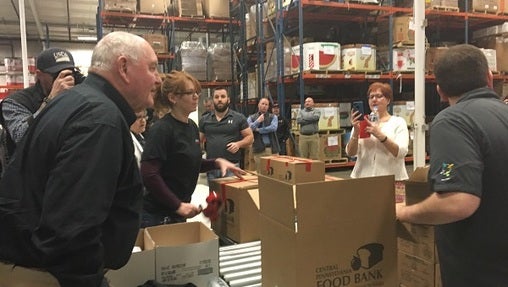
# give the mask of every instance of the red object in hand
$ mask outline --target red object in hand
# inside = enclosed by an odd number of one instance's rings
[[[209,194],[206,199],[207,205],[207,207],[203,210],[203,214],[207,217],[212,221],[216,221],[219,216],[219,210],[222,204],[222,198],[215,191],[211,190],[210,190]]]

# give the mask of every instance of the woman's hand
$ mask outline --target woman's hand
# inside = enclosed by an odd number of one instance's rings
[[[202,209],[202,208],[189,203],[182,202],[179,207],[176,211],[177,214],[185,218],[191,218],[201,213]]]
[[[245,171],[238,167],[233,163],[225,159],[221,158],[218,158],[215,160],[216,164],[221,171],[221,175],[224,176],[228,170],[232,172],[236,176],[242,179],[243,179],[243,175],[247,174],[246,173]]]
[[[356,137],[357,137],[360,131],[360,125],[361,117],[363,116],[359,111],[352,109],[350,114],[351,124],[354,128],[356,134],[352,135]]]

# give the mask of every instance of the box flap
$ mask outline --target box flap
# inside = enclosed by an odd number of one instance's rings
[[[292,230],[294,230],[295,208],[295,204],[293,190],[293,185],[291,184],[276,180],[267,176],[259,175],[259,192],[260,212],[268,217],[277,221]]]
[[[312,233],[315,230],[319,230],[322,226],[333,225],[348,225],[351,223],[355,223],[368,221],[371,222],[387,220],[388,221],[395,221],[394,180],[394,176],[382,176],[378,177],[373,177],[354,179],[349,179],[296,185],[296,218],[299,230]],[[385,218],[379,218],[379,214],[384,214]],[[376,201],[371,199],[376,197]],[[357,211],[361,208],[361,212]]]
[[[427,178],[429,169],[429,166],[424,166],[426,167],[417,167],[410,176],[408,180],[408,181],[419,182],[427,182]]]
[[[202,242],[217,239],[217,235],[202,223],[200,222],[184,222],[186,223],[181,223],[148,227],[145,230],[145,249],[152,249],[159,246],[177,246],[185,244],[189,244]]]

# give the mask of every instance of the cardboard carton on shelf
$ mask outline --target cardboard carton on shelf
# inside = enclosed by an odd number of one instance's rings
[[[136,13],[137,11],[137,0],[105,0],[104,3],[104,8],[102,8],[106,11],[115,11],[132,13]]]

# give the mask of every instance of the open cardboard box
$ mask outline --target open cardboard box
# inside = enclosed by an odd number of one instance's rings
[[[156,226],[145,228],[144,239],[145,250],[155,250],[155,281],[162,284],[183,284],[192,283],[198,286],[207,286],[208,282],[219,275],[218,262],[219,241],[216,234],[201,222],[188,222],[182,223]]]
[[[104,275],[107,279],[112,287],[136,287],[143,284],[148,280],[153,280],[155,277],[155,254],[154,250],[146,250],[144,247],[144,229],[140,229],[134,246],[142,250],[142,251],[133,253],[125,266],[117,270],[110,270]]]
[[[298,184],[294,184],[259,175],[260,203],[260,224],[262,251],[262,286],[289,286],[293,287],[326,286],[398,286],[396,230],[394,192],[394,176],[388,176],[324,181]]]

